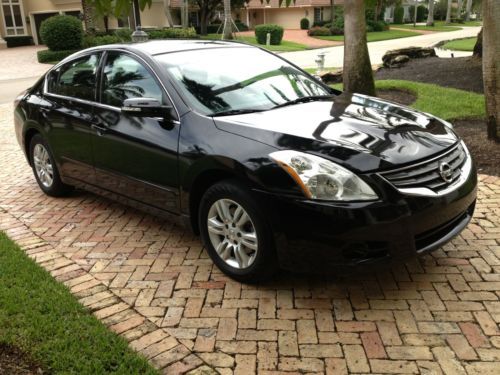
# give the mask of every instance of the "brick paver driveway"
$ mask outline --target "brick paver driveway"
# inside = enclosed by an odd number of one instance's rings
[[[153,364],[169,375],[194,370],[198,373],[217,371],[223,374],[268,374],[278,370],[299,373],[397,373],[500,374],[500,239],[500,178],[481,176],[479,200],[474,221],[462,235],[444,248],[418,261],[395,267],[389,271],[328,280],[282,273],[276,281],[256,286],[243,285],[226,279],[211,263],[197,238],[170,223],[85,192],[77,192],[65,199],[52,199],[41,193],[14,139],[10,106],[1,106],[0,114],[0,226],[57,279],[65,282],[72,292],[108,326],[131,342],[131,346],[150,359]]]

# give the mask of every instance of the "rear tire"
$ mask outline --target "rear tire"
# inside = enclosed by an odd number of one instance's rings
[[[277,259],[275,250],[273,233],[271,227],[265,218],[250,190],[242,184],[234,180],[225,180],[210,187],[202,197],[199,210],[199,225],[201,236],[210,257],[222,272],[234,279],[243,282],[260,282],[270,277],[277,271]]]
[[[65,184],[61,181],[60,175],[56,164],[54,158],[46,141],[39,133],[33,136],[30,142],[29,153],[29,160],[30,160],[34,175],[39,186],[44,193],[50,196],[59,197],[67,195],[73,188],[72,186]]]

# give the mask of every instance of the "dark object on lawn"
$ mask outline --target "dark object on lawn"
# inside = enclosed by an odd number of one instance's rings
[[[390,68],[396,66],[398,66],[395,61],[399,56],[404,55],[411,59],[424,58],[431,57],[435,57],[436,55],[434,48],[412,47],[387,51],[382,58],[383,64],[385,67]]]
[[[0,374],[19,375],[41,375],[45,373],[40,366],[30,359],[28,355],[17,348],[4,344],[0,344]]]
[[[474,46],[473,51],[473,56],[482,58],[482,42],[483,38],[482,37],[483,33],[483,29],[481,28],[480,32],[478,33],[477,40]]]
[[[344,71],[340,70],[336,72],[328,72],[320,76],[322,81],[327,84],[331,84],[342,83],[343,77],[343,72]]]

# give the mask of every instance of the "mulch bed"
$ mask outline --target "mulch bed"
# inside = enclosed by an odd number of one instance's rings
[[[483,93],[483,88],[481,59],[473,57],[445,58],[432,57],[431,58],[417,59],[410,60],[404,67],[390,69],[386,68],[382,68],[377,71],[375,75],[375,80],[393,79],[413,81],[433,84],[479,93]]]
[[[0,344],[0,375],[39,375],[46,374],[39,365],[30,359],[28,355],[17,348],[4,344]]]
[[[383,99],[392,101],[403,105],[408,106],[415,102],[417,100],[417,96],[413,93],[407,90],[399,89],[377,89],[377,96]]]
[[[493,141],[487,139],[486,121],[478,119],[467,119],[465,120],[458,120],[452,121],[455,130],[458,135],[462,137],[472,155],[479,173],[491,175],[500,176],[500,143]]]

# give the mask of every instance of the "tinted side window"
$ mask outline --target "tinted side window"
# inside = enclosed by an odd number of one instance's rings
[[[103,72],[102,95],[101,99],[103,103],[121,108],[125,99],[143,97],[158,99],[160,102],[164,103],[162,90],[157,82],[151,74],[143,65],[133,58],[125,54],[111,53],[107,57]]]
[[[95,100],[96,78],[96,73],[99,62],[99,55],[90,55],[72,61],[62,66],[55,72],[49,76],[48,87],[48,92],[61,95],[93,101]]]

